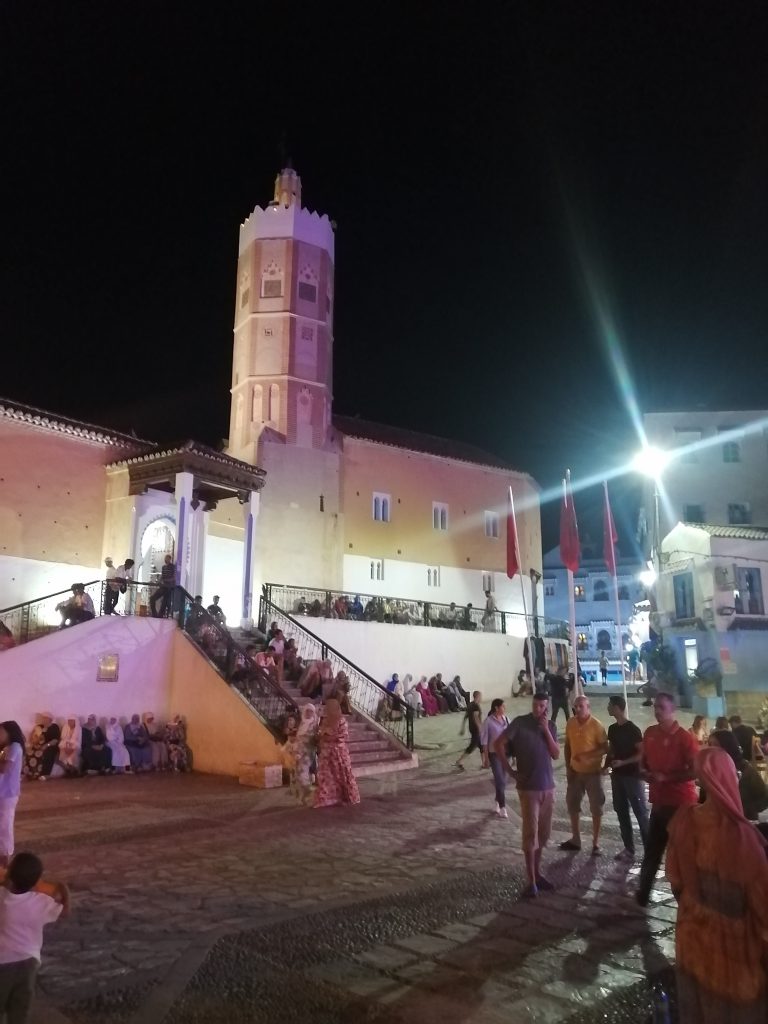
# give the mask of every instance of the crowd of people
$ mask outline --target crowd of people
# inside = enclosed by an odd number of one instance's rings
[[[701,715],[688,730],[677,721],[675,699],[667,693],[657,693],[653,704],[656,723],[643,731],[628,717],[625,699],[617,694],[608,699],[608,715],[614,720],[607,730],[592,713],[588,697],[577,695],[566,718],[563,752],[566,772],[565,802],[572,834],[560,844],[561,851],[575,855],[584,849],[580,815],[585,799],[591,820],[587,849],[593,858],[603,855],[600,841],[607,777],[623,843],[615,860],[630,863],[636,859],[636,837],[643,849],[635,900],[641,906],[648,905],[658,870],[666,853],[666,874],[678,903],[677,934],[678,999],[683,1022],[768,1021],[768,824],[757,819],[768,807],[768,788],[758,768],[768,757],[768,734],[760,735],[737,716],[718,720],[711,732]],[[491,768],[497,816],[507,818],[506,789],[509,778],[515,782],[520,804],[527,885],[523,895],[530,899],[555,887],[542,871],[542,855],[550,839],[555,801],[554,764],[561,756],[561,739],[550,715],[550,694],[535,691],[530,713],[508,720],[504,700],[495,699],[483,720],[478,692],[468,707],[471,742],[456,764],[461,771],[464,758],[479,749],[483,766]]]
[[[347,620],[412,625],[424,625],[470,631],[481,630],[491,632],[496,630],[497,607],[491,591],[485,591],[485,608],[476,610],[471,603],[458,607],[455,601],[447,605],[386,597],[369,596],[364,604],[359,595],[333,594],[324,595],[323,600],[318,597],[310,598],[303,596],[293,603],[292,614]]]
[[[25,742],[22,735],[23,763],[22,771],[26,779],[44,781],[54,778],[161,771],[191,771],[192,758],[186,739],[186,728],[181,715],[175,715],[167,724],[157,721],[153,713],[135,714],[123,725],[115,714],[100,722],[95,715],[88,715],[82,723],[79,716],[71,713],[60,726],[49,711],[38,713],[35,725]]]

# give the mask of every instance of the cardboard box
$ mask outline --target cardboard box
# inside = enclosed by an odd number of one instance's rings
[[[283,785],[283,764],[261,764],[252,762],[241,764],[239,779],[239,784],[260,788],[276,788]]]

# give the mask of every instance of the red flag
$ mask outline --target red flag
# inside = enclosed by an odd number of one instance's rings
[[[560,556],[563,563],[570,571],[575,573],[579,569],[580,557],[580,543],[575,508],[569,482],[563,480],[563,496],[560,515]]]
[[[610,506],[608,494],[607,482],[604,481],[604,511],[603,522],[604,530],[603,553],[605,563],[611,575],[616,577],[617,573],[616,566],[616,556],[615,545],[618,538]]]
[[[520,570],[520,563],[517,530],[512,489],[510,485],[509,492],[509,505],[507,517],[507,575],[511,580]]]

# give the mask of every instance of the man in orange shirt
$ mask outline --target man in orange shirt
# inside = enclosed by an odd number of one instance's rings
[[[679,807],[697,803],[698,798],[694,781],[694,759],[699,746],[690,732],[680,726],[675,717],[676,707],[674,698],[670,694],[659,692],[654,701],[654,715],[658,724],[648,727],[644,733],[641,763],[642,774],[649,783],[651,810],[648,833],[636,897],[639,905],[646,906],[668,841],[668,825]]]
[[[602,778],[603,759],[608,749],[606,731],[600,722],[592,716],[588,698],[582,695],[575,700],[573,706],[574,716],[567,720],[565,736],[565,757],[567,784],[566,803],[573,833],[570,839],[560,844],[560,850],[577,851],[581,850],[580,816],[583,797],[587,795],[592,821],[592,856],[601,856],[599,840],[605,797]]]

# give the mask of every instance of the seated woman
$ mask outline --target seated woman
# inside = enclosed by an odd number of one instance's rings
[[[126,768],[130,767],[130,757],[128,749],[125,745],[123,728],[120,724],[117,717],[111,716],[108,721],[106,729],[106,741],[111,753],[112,767],[117,774],[122,774]]]
[[[324,684],[333,682],[333,672],[331,662],[327,660],[310,662],[306,667],[299,682],[299,688],[301,695],[312,700],[321,699]]]
[[[152,752],[148,733],[138,714],[133,714],[130,721],[124,728],[124,741],[129,753],[132,772],[150,771],[152,766]]]
[[[61,732],[61,736],[58,746],[58,762],[68,776],[80,776],[81,770],[82,731],[78,718],[74,715],[69,715]]]
[[[328,699],[334,699],[338,701],[341,707],[343,715],[352,715],[352,709],[349,696],[350,688],[350,683],[347,674],[340,670],[333,681],[329,689],[329,695]]]
[[[40,714],[40,720],[43,731],[43,742],[40,749],[39,761],[35,767],[36,774],[30,774],[30,777],[35,777],[43,781],[50,777],[56,768],[56,773],[61,774],[64,770],[57,766],[58,750],[61,734],[60,728],[53,720],[52,716],[48,711]]]
[[[27,738],[25,750],[23,774],[33,780],[39,776],[42,756],[45,747],[44,728],[42,721],[42,716],[38,715],[32,729]]]
[[[440,710],[438,702],[436,698],[428,686],[426,676],[422,676],[419,682],[415,688],[421,699],[423,708],[426,715],[431,717],[439,714]]]
[[[749,821],[757,821],[760,813],[768,807],[768,789],[757,769],[743,757],[743,752],[734,733],[729,729],[713,730],[708,745],[724,749],[733,762],[737,772],[739,793],[744,815]],[[703,785],[700,789],[700,803],[706,799],[706,793]]]
[[[191,771],[191,752],[186,742],[186,729],[181,715],[177,714],[165,727],[165,738],[171,767],[174,772],[182,772]]]
[[[165,771],[169,765],[169,759],[167,747],[165,740],[165,727],[156,721],[153,712],[144,712],[143,721],[149,738],[152,755],[152,769],[158,771]]]
[[[92,714],[88,716],[86,723],[82,730],[82,747],[83,771],[90,774],[105,774],[112,769],[112,756],[111,751],[106,741],[106,736],[98,724],[96,716]]]
[[[429,681],[428,688],[433,697],[434,700],[438,707],[438,713],[447,713],[449,710],[448,702],[446,698],[442,693],[436,676],[433,676]]]
[[[425,714],[420,694],[415,684],[413,684],[413,678],[411,674],[406,674],[403,681],[404,697],[405,701],[412,709],[418,717]]]
[[[294,638],[290,638],[285,642],[284,653],[284,678],[289,681],[295,682],[300,678],[303,667],[303,663],[296,646],[296,642]]]

